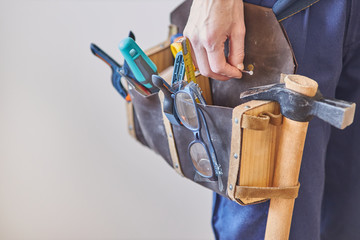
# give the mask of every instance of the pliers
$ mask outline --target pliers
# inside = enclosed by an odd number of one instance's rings
[[[91,43],[90,47],[93,54],[100,58],[102,60],[112,69],[112,75],[111,77],[113,86],[126,101],[129,102],[131,101],[131,98],[127,91],[124,87],[121,82],[121,78],[124,74],[130,78],[134,78],[132,73],[128,66],[126,69],[125,65],[124,63],[124,67],[123,67],[114,60],[107,54],[96,45],[92,43]]]

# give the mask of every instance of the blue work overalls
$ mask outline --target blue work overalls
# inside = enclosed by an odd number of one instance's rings
[[[315,117],[310,123],[304,151],[299,181],[301,185],[298,198],[296,198],[290,235],[290,239],[311,240],[323,239],[350,240],[360,239],[360,109],[357,107],[353,124],[344,130],[337,130]],[[297,73],[312,78],[318,82],[320,91],[328,98],[335,98],[354,102],[360,107],[360,0],[321,0],[310,7],[282,21],[294,51],[298,64],[298,69]],[[241,206],[232,201],[215,194],[214,196],[212,224],[216,239],[232,239],[259,240],[264,238],[269,202],[248,206]],[[272,7],[276,0],[244,0],[247,2],[267,7]]]

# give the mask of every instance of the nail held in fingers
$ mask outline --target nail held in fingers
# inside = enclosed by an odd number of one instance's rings
[[[237,67],[242,73],[247,73],[245,74],[253,75],[253,70],[252,72],[253,69],[248,70],[250,71],[244,70],[244,64],[242,63],[240,64],[238,64]]]
[[[253,75],[255,73],[253,71],[239,70],[243,73],[246,73],[250,75]]]

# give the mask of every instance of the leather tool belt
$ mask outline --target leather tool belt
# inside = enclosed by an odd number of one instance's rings
[[[132,101],[127,104],[128,114],[128,128],[131,135],[144,145],[158,153],[177,173],[238,203],[244,205],[262,202],[270,198],[296,198],[298,193],[299,185],[280,188],[271,187],[276,159],[278,138],[282,122],[279,106],[276,102],[260,101],[241,102],[240,93],[252,87],[280,82],[282,74],[293,74],[296,70],[296,62],[290,45],[283,29],[271,9],[245,3],[245,20],[247,32],[245,42],[245,68],[251,64],[254,68],[254,76],[244,74],[242,79],[233,79],[224,82],[209,79],[208,89],[201,89],[205,91],[211,91],[212,98],[205,99],[213,104],[205,106],[199,105],[205,117],[217,157],[223,173],[221,179],[223,187],[216,181],[203,181],[199,179],[188,154],[188,145],[194,138],[193,133],[182,126],[172,125],[164,115],[162,109],[162,93],[154,93],[148,96],[144,96],[132,88],[128,88]],[[166,75],[174,61],[170,49],[170,41],[167,40],[146,52],[157,66],[160,74]],[[186,22],[191,4],[187,1],[171,14],[171,21],[181,32]],[[208,81],[204,76],[197,76],[198,81]]]

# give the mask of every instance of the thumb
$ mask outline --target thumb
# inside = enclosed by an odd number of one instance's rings
[[[243,64],[245,53],[244,47],[245,37],[245,28],[243,25],[242,29],[237,29],[237,31],[230,36],[229,43],[229,53],[228,60],[231,65],[238,68],[238,69],[243,70],[244,68],[244,64]]]

